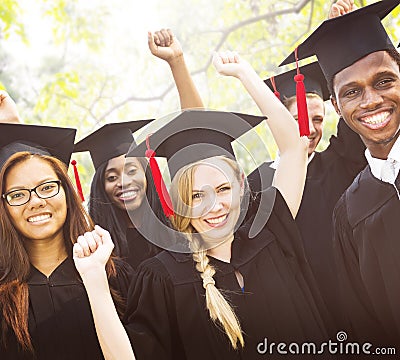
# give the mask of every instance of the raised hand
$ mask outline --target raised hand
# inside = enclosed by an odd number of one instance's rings
[[[281,158],[279,165],[276,170],[273,184],[282,194],[294,218],[299,208],[303,192],[306,172],[307,149],[308,139],[299,139],[298,125],[289,112],[257,74],[248,62],[240,58],[238,54],[234,52],[220,52],[213,55],[213,63],[217,71],[223,75],[234,76],[240,80],[263,114],[268,117],[267,122],[277,144]]]
[[[203,108],[204,106],[202,100],[190,74],[186,64],[182,48],[179,42],[170,29],[162,29],[154,33],[148,32],[148,45],[152,54],[157,57],[166,61],[170,67],[179,95],[181,109],[196,108]]]
[[[239,78],[244,72],[252,70],[252,68],[248,62],[243,59],[235,52],[229,51],[223,52],[215,52],[213,56],[213,64],[219,74],[227,76],[233,76]]]
[[[354,4],[354,0],[339,0],[331,6],[328,16],[329,19],[337,17],[348,13],[357,9],[356,5]]]
[[[105,360],[124,359],[135,359],[131,344],[118,315],[115,305],[110,292],[105,266],[112,252],[114,245],[108,231],[104,230],[100,226],[96,225],[94,230],[78,237],[73,249],[73,256],[76,268],[80,274],[88,296],[98,338]]]
[[[94,230],[78,237],[77,241],[74,245],[73,250],[73,256],[76,267],[82,278],[89,272],[92,271],[104,270],[106,264],[111,254],[115,244],[113,243],[109,232],[96,225]]]
[[[148,32],[148,45],[150,50],[153,55],[168,62],[168,63],[174,60],[183,56],[183,52],[181,46],[179,42],[170,29],[162,29],[154,33]]]

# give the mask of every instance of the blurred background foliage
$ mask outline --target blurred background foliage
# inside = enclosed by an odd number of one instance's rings
[[[183,47],[187,63],[207,108],[259,114],[258,110],[237,79],[220,77],[210,64],[213,50],[235,50],[250,63],[263,78],[288,70],[294,66],[279,68],[279,64],[289,52],[326,18],[332,2],[320,0],[193,0],[186,2],[175,0],[148,0],[144,2],[120,0],[109,1],[103,0],[1,0],[0,5],[0,87],[6,89],[15,100],[25,123],[77,127],[77,140],[106,123],[151,118],[163,118],[179,109],[179,100],[168,65],[161,60],[153,57],[147,47],[147,31],[171,28]],[[258,145],[257,136],[262,138],[272,158],[276,155],[276,147],[265,125],[261,124],[253,133],[241,138],[249,152],[237,147],[237,153],[247,173],[266,159],[264,148]],[[326,148],[330,136],[336,132],[337,116],[327,102],[327,118],[319,150]],[[85,191],[87,195],[93,169],[87,154],[73,155],[78,161]],[[399,7],[383,21],[393,41],[396,45],[400,37]],[[355,0],[358,7],[375,2]],[[138,139],[143,139],[144,131]]]

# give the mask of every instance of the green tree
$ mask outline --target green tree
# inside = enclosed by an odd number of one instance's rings
[[[147,48],[147,30],[157,30],[163,27],[170,27],[181,42],[187,62],[206,105],[209,108],[260,114],[252,101],[236,79],[221,78],[210,65],[213,51],[225,49],[238,51],[256,70],[263,78],[285,71],[294,66],[278,67],[279,63],[327,17],[331,2],[319,0],[222,0],[218,1],[194,0],[189,2],[149,0],[138,6],[124,0],[107,1],[103,0],[3,0],[0,4],[0,31],[1,37],[0,80],[16,101],[25,122],[77,127],[79,139],[105,123],[146,118],[160,118],[179,109],[179,101],[168,66],[159,59],[153,58]],[[257,157],[251,166],[246,154],[238,152],[245,160],[247,172],[265,159],[264,150],[256,150],[256,141],[251,137],[246,141]],[[393,40],[399,37],[399,8],[383,21]],[[335,132],[337,117],[327,103],[329,112],[320,151],[326,146],[329,136]],[[260,125],[255,131],[264,141],[273,158],[276,148],[266,127]],[[87,194],[92,170],[88,156],[79,156]],[[362,7],[374,1],[363,1],[356,4]]]

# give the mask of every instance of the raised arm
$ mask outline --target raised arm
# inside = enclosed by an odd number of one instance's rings
[[[219,73],[223,75],[236,77],[240,80],[263,114],[268,117],[267,122],[277,144],[280,154],[280,161],[275,173],[273,185],[281,192],[294,218],[297,214],[300,204],[304,188],[306,172],[307,152],[307,147],[308,141],[306,137],[300,139],[298,125],[284,105],[280,102],[268,87],[249,64],[235,53],[231,52],[224,53],[214,54],[213,63]]]
[[[179,94],[181,109],[194,108],[203,108],[204,106],[201,98],[190,74],[186,64],[182,48],[179,42],[170,29],[162,29],[154,33],[148,32],[148,43],[151,53],[155,56],[166,61],[169,65]]]
[[[105,360],[136,359],[128,337],[119,317],[113,301],[111,295],[105,269],[105,265],[109,258],[114,247],[114,245],[108,232],[97,225],[94,231],[86,233],[78,238],[77,242],[74,246],[73,253],[75,265],[83,281],[89,300],[94,320],[96,331]]]

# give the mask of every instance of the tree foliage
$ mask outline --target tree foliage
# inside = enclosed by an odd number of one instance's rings
[[[209,108],[258,114],[258,110],[237,80],[220,77],[210,65],[213,51],[225,49],[235,50],[248,60],[263,79],[293,67],[278,68],[278,64],[301,41],[326,18],[331,2],[321,0],[222,0],[218,1],[192,0],[189,4],[176,0],[166,1],[150,0],[136,7],[130,2],[119,0],[111,2],[104,0],[89,1],[77,0],[2,0],[0,4],[0,29],[1,39],[0,82],[16,100],[25,122],[77,127],[79,139],[96,128],[108,122],[159,117],[177,110],[179,106],[178,98],[168,66],[162,60],[152,57],[147,48],[147,30],[157,30],[163,27],[170,27],[182,44],[187,62],[206,105]],[[399,8],[383,21],[394,42],[399,37]],[[329,137],[335,130],[337,117],[329,107],[329,115],[320,149],[326,146]],[[273,157],[276,149],[267,130],[261,125],[256,131],[265,142]],[[88,183],[92,169],[88,157],[82,157],[82,162],[86,169],[84,182]],[[261,149],[256,152],[255,164],[266,159]],[[361,1],[358,6],[369,4],[374,1]],[[250,139],[248,147],[255,147],[255,141]],[[245,153],[241,155],[249,163]]]

